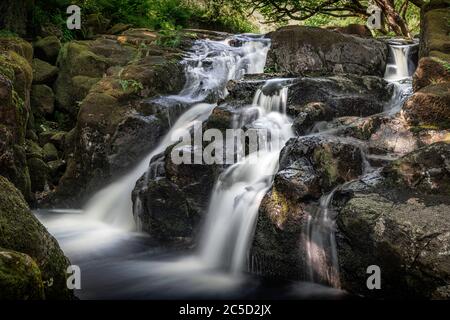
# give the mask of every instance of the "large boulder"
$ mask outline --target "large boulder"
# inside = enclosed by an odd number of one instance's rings
[[[271,47],[269,51],[266,67],[273,71],[284,72],[295,75],[300,75],[308,73],[330,74],[331,73],[353,73],[363,75],[371,75],[382,76],[384,72],[388,51],[387,45],[380,41],[373,39],[356,37],[320,28],[299,26],[288,26],[279,29],[268,34],[272,41]]]
[[[34,216],[31,212],[22,195],[8,180],[0,175],[0,228],[1,232],[0,243],[0,247],[5,249],[12,250],[26,254],[34,260],[39,267],[42,277],[42,281],[46,284],[44,290],[46,299],[69,299],[73,297],[73,293],[67,289],[66,282],[66,269],[70,263],[63,253],[55,239],[49,234],[45,228]],[[20,274],[20,263],[17,267],[18,276]]]
[[[142,231],[146,232],[155,238],[170,244],[176,243],[183,239],[185,243],[190,244],[197,233],[200,222],[204,216],[208,206],[211,192],[217,179],[223,168],[221,165],[194,164],[175,164],[172,160],[171,153],[176,145],[172,145],[162,154],[155,157],[150,164],[149,172],[139,179],[133,192],[134,214],[136,220]],[[183,152],[188,152],[187,148],[183,146]]]
[[[116,70],[109,69],[106,75],[93,85],[86,97],[81,102],[71,146],[66,154],[67,169],[61,180],[53,201],[68,200],[78,205],[95,190],[109,181],[114,176],[122,174],[143,157],[153,148],[173,121],[169,116],[172,107],[155,98],[155,96],[179,92],[184,84],[184,75],[183,68],[178,62],[181,58],[181,52],[176,50],[151,50],[146,54],[142,53],[131,57],[136,59],[130,62],[121,50],[128,50],[129,45],[121,45],[114,41],[110,52],[113,56],[100,58],[106,62],[105,69],[113,59],[115,54],[119,57],[118,63],[127,65]],[[102,52],[108,52],[110,40],[97,40],[81,44],[77,42],[71,44],[61,51],[67,51],[67,56],[77,57],[98,55]],[[80,83],[88,82],[79,75],[71,78],[70,83],[74,84],[79,77]],[[86,77],[102,76],[98,73],[80,72]],[[84,47],[85,53],[77,54],[78,47]],[[103,51],[99,50],[103,46]]]
[[[420,57],[430,57],[439,58],[447,62],[450,62],[450,26],[448,22],[450,19],[450,4],[448,0],[434,0],[423,7],[421,11],[421,27]]]
[[[59,108],[75,116],[78,111],[78,107],[77,103],[82,101],[91,86],[107,73],[108,69],[113,66],[123,66],[135,57],[137,53],[136,49],[130,46],[122,46],[118,42],[111,39],[101,39],[89,41],[72,41],[65,44],[62,48],[59,54],[57,64],[60,70],[58,77],[54,86],[56,100]],[[83,76],[82,81],[74,77]],[[85,88],[88,84],[89,88]]]
[[[227,86],[229,94],[225,99],[226,104],[236,107],[252,104],[256,90],[261,89],[264,94],[270,95],[270,90],[276,89],[278,84],[284,84],[288,86],[287,113],[294,118],[293,126],[298,135],[306,132],[318,121],[329,121],[335,117],[352,116],[364,117],[382,112],[387,105],[392,94],[393,87],[381,78],[372,76],[360,76],[348,74],[324,77],[312,77],[292,78],[288,80],[273,81],[267,82],[264,75],[249,75],[238,81],[230,81]]]
[[[62,45],[59,39],[55,36],[49,36],[44,38],[38,39],[34,44],[34,49],[36,57],[49,63],[53,64],[55,63]]]
[[[35,58],[32,63],[33,71],[33,83],[36,84],[46,84],[51,85],[56,79],[58,71],[58,68],[44,61],[37,58]]]
[[[410,124],[414,126],[431,126],[440,129],[450,129],[450,82],[443,82],[425,87],[415,93],[403,106],[403,114]]]
[[[0,40],[0,174],[9,178],[21,191],[28,201],[31,199],[30,187],[30,179],[24,149],[25,138],[27,133],[27,127],[29,123],[30,97],[30,91],[32,79],[32,72],[30,64],[32,53],[32,48],[30,44],[19,38],[6,38]]]
[[[32,258],[25,254],[0,248],[0,301],[5,300],[41,300],[45,298],[44,289],[44,285],[42,281],[41,272],[39,268]]]
[[[417,150],[395,161],[384,169],[383,176],[377,184],[369,186],[358,183],[346,187],[335,196],[339,213],[337,219],[339,234],[337,238],[339,261],[342,287],[350,292],[374,297],[395,298],[405,297],[438,298],[449,298],[447,287],[450,283],[450,256],[447,251],[450,238],[450,190],[449,186],[450,168],[448,164],[450,144],[444,143],[437,143]],[[366,283],[367,275],[366,270],[369,265],[378,265],[381,270],[381,290],[368,290]]]
[[[358,178],[363,172],[363,160],[360,147],[351,140],[322,136],[324,137],[300,137],[291,139],[281,152],[279,170],[275,176],[273,186],[264,197],[260,207],[251,254],[251,258],[258,262],[258,273],[272,277],[290,279],[305,279],[306,261],[306,252],[299,252],[300,248],[305,248],[306,239],[305,233],[308,216],[317,210],[319,198],[344,182]]]
[[[419,64],[413,76],[413,87],[415,92],[427,86],[440,83],[446,82],[450,82],[450,68],[445,66],[445,61],[441,60],[437,58],[424,57],[419,60]]]

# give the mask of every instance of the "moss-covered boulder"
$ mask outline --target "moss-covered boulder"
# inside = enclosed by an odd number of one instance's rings
[[[61,48],[61,43],[59,39],[55,36],[47,36],[49,37],[42,38],[38,40],[33,44],[36,57],[49,63],[54,64],[55,63]]]
[[[78,103],[83,100],[91,86],[107,73],[107,70],[112,66],[119,66],[124,65],[135,57],[136,51],[133,47],[120,45],[118,42],[107,39],[99,39],[91,41],[73,41],[64,45],[59,55],[57,64],[60,68],[60,72],[54,86],[57,104],[61,108],[74,115],[78,113]]]
[[[432,126],[438,129],[450,129],[450,82],[444,82],[442,83],[434,84],[423,88],[410,97],[403,107],[403,114],[409,123],[414,126],[423,126],[425,125]]]
[[[421,28],[420,57],[427,57],[427,56],[439,58],[450,63],[450,26],[448,22],[450,19],[450,3],[447,1],[442,1],[432,1],[421,10]]]
[[[55,239],[50,235],[42,224],[34,217],[20,192],[6,179],[0,176],[0,247],[24,253],[31,257],[39,267],[41,271],[42,279],[45,284],[44,290],[46,299],[69,299],[73,297],[73,293],[67,289],[66,282],[66,270],[69,264],[68,260],[64,255]]]
[[[56,79],[58,72],[58,68],[44,61],[37,58],[35,58],[32,63],[33,73],[33,83],[36,84],[46,84],[51,85]]]
[[[0,51],[12,51],[23,57],[30,63],[32,62],[33,54],[33,48],[31,44],[25,40],[21,38],[17,37],[1,37],[0,40]]]
[[[0,248],[0,300],[41,300],[45,298],[44,289],[44,285],[42,281],[41,272],[35,261],[32,258],[25,254]]]
[[[58,158],[58,151],[53,143],[46,143],[43,147],[44,158],[46,161],[50,161],[57,160]]]
[[[130,61],[121,60],[128,65],[121,67],[108,68],[107,75],[103,77],[90,88],[89,92],[81,103],[77,118],[76,130],[73,134],[73,152],[68,153],[72,159],[67,159],[67,169],[59,184],[55,197],[68,199],[78,202],[85,196],[110,179],[111,175],[124,172],[156,144],[165,131],[169,128],[169,122],[167,110],[170,106],[161,105],[156,107],[146,107],[144,102],[157,95],[175,93],[182,89],[184,82],[184,75],[183,68],[178,62],[181,58],[180,51],[171,49],[150,51],[146,48],[140,48],[139,54],[133,56],[134,60]],[[84,43],[94,52],[101,53],[100,46],[107,46],[102,50],[107,53],[109,42]],[[86,82],[86,77],[92,78],[93,74],[72,76],[71,83],[80,82],[80,87]],[[67,56],[79,56],[71,45],[67,50]],[[111,46],[112,52],[123,46],[116,43]],[[128,45],[123,45],[125,51]]]
[[[55,100],[54,94],[51,88],[46,85],[40,84],[42,85],[33,85],[31,93],[31,108],[33,113],[35,117],[39,117],[46,116],[53,114],[54,110],[54,106]]]

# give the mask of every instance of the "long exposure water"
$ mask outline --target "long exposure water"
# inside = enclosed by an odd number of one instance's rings
[[[267,80],[266,86],[274,89],[269,90],[257,89],[254,95],[253,104],[242,110],[241,118],[250,110],[257,111],[257,117],[251,121],[253,126],[267,129],[271,134],[271,142],[266,150],[251,154],[227,168],[219,178],[212,192],[210,205],[199,241],[198,248],[191,252],[170,250],[137,231],[132,212],[131,193],[137,180],[147,172],[151,158],[165,150],[173,142],[170,138],[178,130],[184,130],[192,126],[193,122],[207,119],[216,104],[201,103],[209,97],[221,98],[227,94],[225,86],[229,79],[238,79],[247,73],[262,73],[270,42],[262,37],[248,36],[237,36],[243,45],[234,48],[229,40],[219,41],[200,40],[195,43],[191,52],[184,60],[187,82],[180,94],[159,99],[182,101],[190,106],[174,123],[165,137],[130,173],[94,195],[83,210],[37,210],[36,215],[56,238],[72,263],[80,266],[82,274],[82,289],[76,292],[81,299],[118,299],[241,298],[345,298],[345,292],[313,282],[271,282],[242,272],[253,235],[259,206],[263,196],[272,185],[273,177],[277,170],[279,153],[287,140],[294,135],[291,130],[292,121],[286,114],[286,103],[289,90],[284,79]],[[332,193],[321,199],[319,221],[326,221],[330,227],[324,235],[332,242],[333,219],[329,214]],[[400,105],[399,99],[403,99],[406,86],[398,89],[389,110]],[[317,260],[324,264],[334,266],[336,259],[326,253],[327,258]],[[312,230],[311,237],[316,237],[314,243],[320,243],[319,235]],[[242,125],[242,118],[232,121],[237,128]],[[403,67],[397,67],[395,71],[404,72]],[[328,251],[329,245],[324,243]]]

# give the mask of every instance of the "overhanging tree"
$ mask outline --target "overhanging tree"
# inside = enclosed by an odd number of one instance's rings
[[[370,15],[367,12],[369,1],[363,0],[244,0],[249,7],[262,13],[271,22],[277,22],[291,20],[303,21],[316,15],[321,14],[336,17],[357,17],[366,18]],[[372,2],[378,6],[382,11],[384,15],[386,23],[395,34],[410,37],[411,35],[405,17],[409,4],[420,7],[426,2],[423,0],[397,0],[397,4],[394,0],[373,0]]]

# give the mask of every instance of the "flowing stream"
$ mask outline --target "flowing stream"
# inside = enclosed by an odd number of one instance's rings
[[[305,227],[306,240],[304,244],[306,255],[306,277],[309,281],[339,288],[340,286],[339,267],[335,235],[336,225],[335,223],[336,213],[333,209],[332,203],[333,197],[337,191],[353,181],[350,181],[333,189],[331,192],[322,196],[315,211],[307,216],[307,223]],[[412,93],[411,86],[411,78],[415,68],[414,66],[410,66],[411,62],[409,56],[410,49],[418,44],[408,45],[390,44],[390,55],[385,74],[385,80],[391,83],[394,87],[393,95],[389,103],[387,104],[383,113],[387,116],[392,116],[399,112],[406,98]],[[344,137],[338,137],[334,135],[337,129],[327,130],[326,125],[324,130],[319,128],[315,134],[327,135],[335,137],[353,144],[360,148],[363,160],[363,175],[356,179],[370,179],[377,175],[378,170],[371,167],[367,159],[366,149],[364,145],[357,141],[353,142],[355,139]]]
[[[139,233],[133,217],[131,194],[137,180],[148,173],[150,160],[173,143],[171,137],[191,127],[195,121],[206,121],[216,104],[203,101],[214,101],[227,95],[226,84],[231,79],[239,79],[246,73],[262,73],[270,41],[259,36],[244,35],[221,41],[198,40],[184,60],[187,83],[178,95],[159,97],[158,102],[168,106],[173,100],[186,106],[186,111],[177,119],[170,119],[173,124],[164,138],[131,172],[94,195],[83,210],[37,210],[36,215],[57,239],[65,253],[73,263],[80,266],[82,274],[82,289],[76,292],[81,299],[151,298],[166,299],[195,298],[259,298],[263,297],[292,298],[338,298],[345,294],[341,291],[331,287],[339,288],[339,279],[336,248],[334,238],[334,214],[331,204],[335,190],[321,198],[317,212],[309,218],[306,249],[309,269],[309,282],[284,283],[280,281],[274,286],[257,277],[244,273],[249,247],[253,238],[258,211],[262,198],[271,186],[278,167],[279,154],[286,141],[294,136],[291,127],[292,121],[286,114],[289,79],[277,79],[267,80],[264,86],[255,92],[252,105],[243,108],[233,121],[233,128],[240,128],[250,121],[252,127],[266,130],[271,138],[260,150],[240,159],[221,174],[212,192],[210,204],[200,237],[196,252],[170,251],[146,235]],[[396,86],[395,95],[385,112],[397,112],[410,86],[408,69],[407,48],[391,47],[394,63],[387,66],[385,78]],[[133,210],[140,210],[138,200]],[[319,134],[333,134],[332,130],[326,133],[320,130]],[[233,46],[237,41],[242,45]]]

